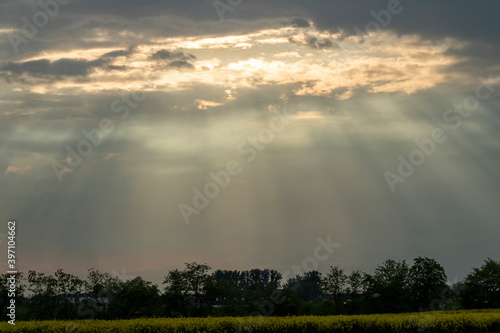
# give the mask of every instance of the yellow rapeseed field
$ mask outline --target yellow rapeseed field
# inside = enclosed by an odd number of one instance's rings
[[[338,316],[256,317],[166,318],[118,320],[41,321],[19,322],[14,326],[4,322],[0,323],[0,332],[53,332],[76,333],[103,332],[212,332],[220,333],[231,332],[275,333],[280,332],[378,332],[427,332],[431,333],[446,332],[500,332],[500,310],[472,310],[466,311],[429,312],[398,314],[374,314],[370,315]]]

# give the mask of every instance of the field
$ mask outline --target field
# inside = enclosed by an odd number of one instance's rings
[[[230,317],[196,318],[165,318],[122,320],[107,321],[101,320],[17,322],[15,326],[11,325],[6,322],[0,323],[0,332],[63,332],[67,333],[108,332],[233,332],[253,332],[257,333],[278,332],[405,332],[500,332],[500,309],[498,310],[485,310],[433,312],[418,313],[317,317],[313,316],[291,317],[244,317],[240,318]]]

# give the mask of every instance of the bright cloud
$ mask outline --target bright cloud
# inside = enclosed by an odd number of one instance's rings
[[[166,89],[183,90],[195,83],[225,87],[234,90],[241,88],[250,88],[262,85],[276,85],[301,84],[292,92],[299,96],[337,96],[341,101],[352,97],[358,87],[372,93],[385,92],[403,92],[409,94],[432,87],[439,83],[452,79],[453,74],[445,71],[446,67],[456,64],[457,60],[446,52],[451,48],[463,48],[467,44],[448,38],[440,42],[432,42],[414,35],[398,35],[388,32],[366,36],[362,44],[353,37],[345,38],[341,41],[335,41],[339,36],[321,32],[312,27],[304,28],[269,29],[245,35],[220,36],[216,37],[161,38],[153,39],[153,45],[139,45],[130,51],[102,48],[46,53],[40,54],[25,61],[40,61],[44,59],[56,63],[61,59],[77,59],[88,64],[104,63],[90,67],[89,82],[77,77],[68,77],[56,84],[42,77],[29,77],[29,73],[22,74],[24,88],[40,93],[56,93],[61,90],[79,90],[95,92],[105,89],[132,89],[144,86],[145,82],[151,87],[162,90]],[[221,104],[201,103],[198,107],[214,107]],[[261,44],[258,55],[248,51]],[[228,47],[232,50],[230,56],[223,53]],[[5,72],[16,80],[15,73]],[[163,56],[153,56],[163,52]]]

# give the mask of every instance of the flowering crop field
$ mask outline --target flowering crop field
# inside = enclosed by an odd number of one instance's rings
[[[35,321],[17,322],[15,326],[4,322],[0,323],[0,332],[53,332],[76,333],[99,332],[215,332],[252,332],[256,333],[279,332],[390,332],[430,332],[461,332],[500,332],[500,310],[473,310],[465,311],[427,312],[399,314],[383,314],[342,316],[255,317],[166,318],[119,320]]]

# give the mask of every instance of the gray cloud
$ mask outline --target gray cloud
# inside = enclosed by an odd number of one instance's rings
[[[334,43],[331,39],[326,38],[318,39],[319,38],[309,36],[306,40],[307,45],[315,49],[321,50],[324,49],[339,48],[338,44]]]
[[[192,69],[194,68],[193,64],[188,61],[196,59],[195,55],[190,54],[186,54],[181,51],[171,51],[164,49],[155,52],[155,53],[150,56],[150,59],[155,60],[174,60],[169,62],[166,66],[168,68],[174,68],[181,69],[183,68],[188,69]]]
[[[23,74],[35,77],[61,77],[86,76],[92,72],[95,68],[103,68],[109,70],[126,70],[125,66],[108,65],[114,58],[121,57],[127,57],[134,53],[134,48],[130,47],[129,49],[112,51],[105,54],[95,60],[90,61],[64,58],[53,61],[45,59],[35,60],[23,62],[10,62],[0,67],[0,74],[8,80],[15,78]]]
[[[126,50],[118,50],[109,52],[105,54],[100,57],[101,59],[114,58],[124,56],[122,57],[127,57],[135,52],[135,48],[131,46]]]
[[[169,63],[168,63],[167,67],[176,68],[182,68],[193,69],[194,67],[192,64],[187,61],[183,60],[176,60]]]
[[[290,25],[294,27],[302,27],[306,28],[311,26],[309,22],[306,20],[299,18],[294,18],[291,22],[291,24]]]
[[[0,70],[13,75],[20,75],[25,73],[32,76],[43,76],[47,75],[52,76],[84,76],[90,73],[93,68],[100,67],[105,63],[101,60],[91,61],[68,59],[60,59],[52,62],[45,59],[40,60],[35,60],[20,63],[10,62],[0,68]]]
[[[317,38],[313,36],[306,36],[306,37],[305,41],[300,41],[292,37],[288,38],[289,42],[299,44],[303,44],[314,49],[318,50],[339,48],[339,45],[328,38]]]
[[[188,60],[196,59],[195,55],[189,54],[184,54],[183,52],[179,51],[171,51],[163,49],[156,52],[149,57],[152,59],[159,59],[163,60],[166,59],[171,60],[175,59]]]

